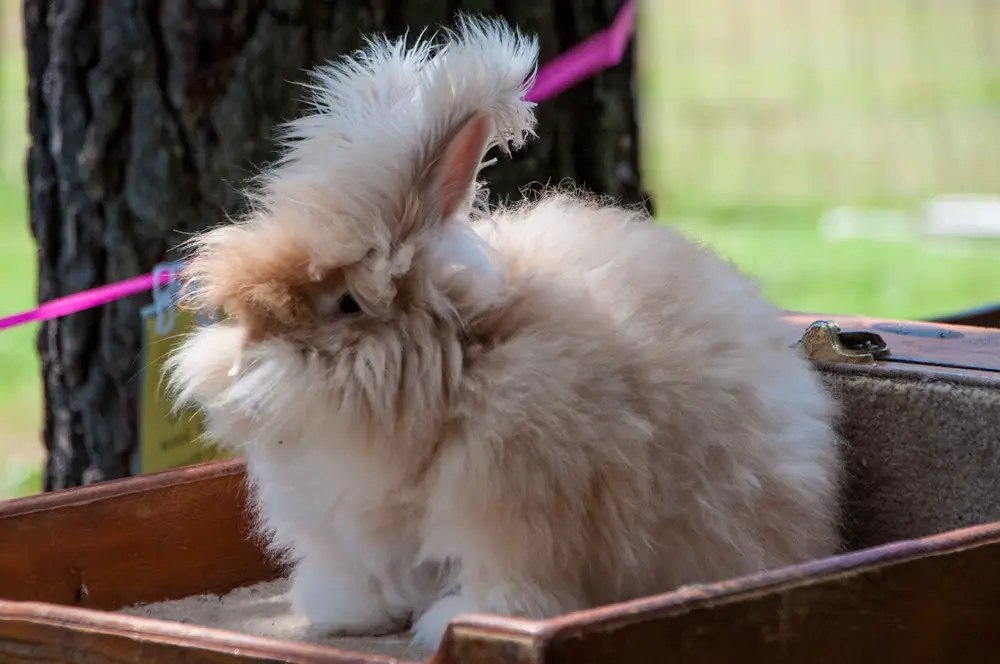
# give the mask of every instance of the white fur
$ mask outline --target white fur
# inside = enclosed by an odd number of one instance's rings
[[[245,452],[256,514],[273,550],[292,563],[292,604],[320,629],[352,634],[379,633],[412,621],[415,641],[434,648],[451,619],[471,611],[539,618],[799,562],[836,552],[841,461],[832,422],[837,409],[806,361],[791,350],[777,310],[761,298],[756,285],[719,258],[638,213],[568,195],[546,195],[539,203],[492,211],[482,220],[433,218],[434,205],[425,205],[427,174],[465,172],[450,162],[450,140],[469,116],[485,112],[499,134],[486,143],[523,140],[532,124],[530,106],[519,99],[537,57],[537,44],[496,23],[464,19],[446,47],[374,40],[366,52],[325,69],[318,80],[316,113],[292,125],[288,156],[266,179],[258,210],[234,229],[215,229],[197,241],[192,273],[198,279],[197,306],[223,306],[234,319],[195,331],[167,362],[178,404],[195,403],[206,413],[206,434],[221,444]],[[363,312],[341,316],[337,311],[345,292],[356,298]]]

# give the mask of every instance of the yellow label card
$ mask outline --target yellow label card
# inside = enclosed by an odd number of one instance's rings
[[[133,460],[133,474],[145,474],[228,457],[229,453],[215,446],[203,437],[203,418],[197,410],[185,409],[172,413],[172,402],[166,391],[166,378],[163,374],[164,363],[171,350],[177,346],[185,335],[195,329],[197,317],[189,312],[171,308],[167,326],[161,318],[159,326],[155,305],[149,305],[141,310],[144,331],[139,422],[139,437],[137,453]]]

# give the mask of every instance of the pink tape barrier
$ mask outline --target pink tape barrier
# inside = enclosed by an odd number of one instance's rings
[[[525,96],[526,100],[538,103],[551,98],[591,76],[620,63],[633,33],[635,14],[635,0],[626,0],[610,26],[583,42],[563,53],[539,68],[535,82]],[[34,309],[9,316],[0,319],[0,331],[33,322],[54,319],[106,304],[128,296],[151,290],[154,286],[154,276],[150,273],[126,280],[65,296],[49,301]],[[160,275],[161,285],[169,281],[172,273],[164,272]]]
[[[610,26],[570,49],[539,68],[534,85],[525,96],[526,100],[538,103],[555,96],[583,80],[597,73],[620,63],[632,35],[636,10],[634,0],[627,0],[621,8]]]
[[[61,317],[105,304],[132,295],[151,290],[154,285],[154,278],[152,273],[58,298],[49,301],[34,309],[0,319],[0,331],[17,326],[37,321],[43,321]],[[160,275],[161,286],[167,283],[172,275],[168,271]]]

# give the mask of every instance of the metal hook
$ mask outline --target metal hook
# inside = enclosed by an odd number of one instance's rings
[[[176,277],[181,267],[181,263],[174,262],[157,264],[152,270],[153,285],[152,292],[154,312],[156,317],[155,329],[157,333],[162,336],[169,334],[174,328],[176,317],[175,303],[179,288]]]
[[[833,362],[866,365],[874,365],[876,361],[888,358],[891,354],[887,344],[880,335],[869,331],[853,331],[843,332],[836,322],[820,320],[813,323],[809,326],[799,341],[794,344],[811,362]]]

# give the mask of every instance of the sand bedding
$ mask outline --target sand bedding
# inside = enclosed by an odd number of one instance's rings
[[[176,600],[133,606],[120,610],[124,614],[220,629],[241,633],[325,645],[339,649],[411,660],[428,659],[433,652],[410,645],[410,635],[406,632],[376,637],[333,637],[312,632],[304,618],[293,613],[287,597],[288,579],[280,579],[238,588],[225,595],[208,594],[188,597]]]

